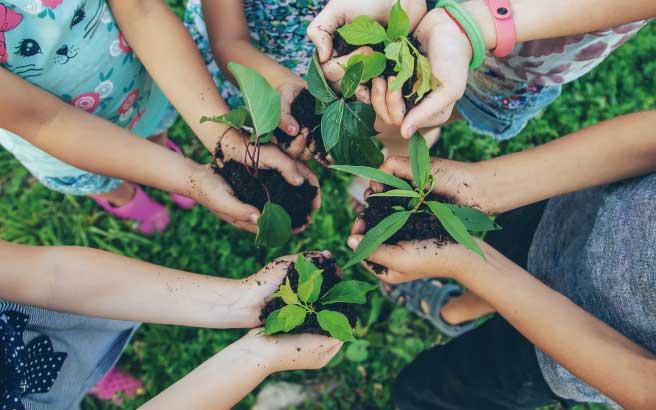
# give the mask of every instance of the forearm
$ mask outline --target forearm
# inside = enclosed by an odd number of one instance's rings
[[[653,384],[656,379],[656,358],[604,323],[596,319],[562,295],[552,290],[490,247],[482,244],[489,263],[476,263],[474,267],[458,275],[457,280],[487,301],[519,331],[533,343],[556,361],[587,383],[629,409],[656,409],[656,396],[653,392]],[[577,342],[572,343],[573,336]]]
[[[253,321],[252,313],[239,302],[245,301],[242,282],[190,273],[166,268],[97,250],[73,247],[29,247],[0,242],[0,256],[4,262],[0,270],[0,298],[23,304],[38,306],[48,309],[90,316],[153,323],[218,328],[248,327]]]
[[[623,116],[594,126],[526,151],[500,157],[474,165],[475,173],[481,177],[477,184],[482,189],[481,197],[487,198],[484,202],[492,204],[487,210],[496,213],[502,212],[563,194],[646,174],[656,171],[656,110]]]
[[[546,2],[536,2],[532,0],[511,0],[518,42],[561,37],[597,31],[640,20],[656,17],[656,2],[649,0],[639,0],[628,2],[621,0],[585,0],[573,2],[568,0],[557,0]],[[472,16],[483,34],[487,48],[492,50],[496,45],[496,33],[492,16],[485,0],[471,0],[461,4]]]
[[[243,341],[239,340],[205,362],[200,366],[140,408],[142,410],[156,409],[185,410],[189,409],[200,410],[217,410],[230,409],[262,382],[270,374],[265,365],[265,360],[258,359],[248,347],[243,346]]]
[[[199,119],[205,115],[220,115],[230,110],[221,97],[194,43],[179,20],[162,0],[150,0],[132,1],[112,0],[110,4],[122,32],[153,78],[208,150],[213,151],[219,138],[228,127],[210,122],[200,124]]]
[[[215,60],[220,67],[223,73],[227,74],[234,83],[227,66],[229,62],[235,62],[257,70],[275,89],[287,80],[304,82],[292,72],[272,59],[252,45],[250,33],[244,12],[243,0],[226,0],[224,1],[202,1],[202,7],[207,29]]]

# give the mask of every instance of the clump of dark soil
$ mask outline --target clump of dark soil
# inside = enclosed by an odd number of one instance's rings
[[[305,88],[295,99],[291,107],[292,116],[298,121],[301,129],[305,128],[309,130],[307,141],[308,146],[312,147],[315,153],[317,160],[324,162],[327,155],[320,132],[321,119],[321,115],[315,114],[315,100],[311,93]],[[274,134],[279,144],[285,148],[289,146],[294,137],[290,136],[280,129],[276,129]]]
[[[323,280],[320,294],[322,295],[342,280],[340,271],[336,264],[334,259],[319,255],[308,258],[318,267],[323,270]],[[325,335],[330,335],[319,326],[316,315],[308,315],[304,324],[294,329],[291,333],[297,334],[302,333],[307,333]],[[328,305],[327,309],[339,312],[345,315],[348,319],[352,327],[355,327],[357,316],[352,304],[336,303]],[[259,318],[264,322],[271,313],[285,306],[284,301],[280,298],[276,298],[269,301],[262,310]],[[298,287],[299,275],[295,268],[295,263],[291,262],[287,271],[287,276],[290,280],[292,288],[296,293]],[[314,304],[318,311],[322,310],[320,304]]]
[[[231,160],[224,163],[215,159],[222,159],[222,154],[218,148],[213,165],[213,170],[224,178],[232,188],[240,201],[254,206],[261,211],[269,199],[263,185],[267,187],[271,201],[283,207],[291,217],[292,223],[292,228],[299,228],[307,224],[309,216],[312,211],[312,203],[318,192],[317,187],[313,186],[306,181],[300,186],[294,186],[288,183],[277,170],[258,170],[257,178],[252,175],[244,164]]]
[[[389,244],[395,244],[402,241],[423,240],[433,239],[441,243],[456,243],[443,227],[437,217],[431,213],[422,211],[413,214],[403,228],[384,243]],[[393,207],[400,206],[405,207],[408,202],[408,198],[389,197],[369,197],[367,200],[367,207],[359,217],[364,220],[367,231],[371,229],[380,223],[384,219],[397,211]],[[446,198],[431,194],[428,199],[443,202],[451,202]]]
[[[337,32],[333,38],[333,49],[337,57],[349,54],[360,47],[348,44]],[[412,95],[412,86],[417,80],[417,74],[415,70],[411,79],[405,83],[402,90],[404,96]],[[382,75],[383,78],[387,78],[391,76],[396,76],[397,74],[394,70],[394,62],[390,61],[387,61],[387,65],[385,70]],[[414,95],[412,98],[404,97],[407,112],[417,105],[416,98]],[[370,45],[373,50],[384,54],[384,44]],[[422,50],[419,42],[414,37],[410,37],[410,41],[418,50]],[[371,81],[366,85],[371,86]]]

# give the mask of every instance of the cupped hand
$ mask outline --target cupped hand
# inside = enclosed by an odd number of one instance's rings
[[[422,50],[426,53],[431,65],[432,73],[439,81],[437,89],[426,95],[418,105],[406,113],[406,107],[401,90],[391,91],[389,85],[392,79],[375,78],[372,83],[371,99],[374,109],[380,118],[390,125],[400,126],[402,136],[409,139],[417,130],[442,125],[450,119],[456,102],[464,95],[469,71],[469,66],[472,56],[472,49],[468,39],[455,22],[441,9],[436,9],[431,11],[422,19],[414,33],[421,46]]]
[[[283,146],[278,142],[281,149],[294,159],[300,159],[306,161],[312,159],[314,154],[307,142],[309,131],[307,128],[301,128],[300,122],[292,115],[292,104],[296,98],[306,87],[305,81],[297,77],[294,77],[278,86],[277,89],[281,97],[281,118],[279,124],[279,128],[289,136],[293,138],[287,147]]]
[[[244,297],[240,298],[237,308],[241,311],[247,311],[246,317],[250,318],[248,323],[244,323],[244,327],[254,327],[262,325],[259,315],[262,309],[283,282],[290,264],[297,260],[298,254],[279,257],[262,268],[261,270],[240,282],[241,288],[244,293]],[[331,253],[328,251],[317,252],[304,252],[305,257],[322,256],[326,258],[331,258]]]
[[[314,173],[303,162],[293,159],[286,154],[277,146],[273,144],[260,145],[259,160],[258,165],[259,169],[272,169],[278,171],[288,183],[294,186],[300,186],[306,181],[311,185],[317,187],[317,194],[312,203],[313,209],[319,209],[321,205],[321,193],[318,179]],[[232,160],[251,166],[251,162],[248,155],[254,155],[254,146],[249,143],[249,139],[234,129],[225,134],[220,144],[223,154],[223,163]],[[247,228],[254,233],[257,229],[257,225]]]
[[[489,192],[494,190],[490,182],[489,171],[484,168],[482,163],[468,163],[436,158],[431,158],[431,173],[436,181],[433,192],[447,198],[456,204],[476,208],[483,212],[490,214],[496,213],[498,206]],[[407,157],[392,156],[386,159],[380,169],[385,172],[399,178],[411,181],[413,179],[410,161]],[[378,193],[384,191],[384,185],[372,181],[370,188],[372,192]]]
[[[338,28],[349,23],[358,16],[367,15],[377,21],[385,23],[393,6],[397,0],[330,0],[309,26],[307,32],[308,36],[317,48],[320,61],[324,64],[333,57],[333,36]],[[401,5],[409,16],[412,31],[428,11],[425,0],[401,0]]]
[[[269,373],[292,370],[310,370],[323,368],[338,353],[344,343],[331,337],[308,334],[291,334],[271,336],[264,335],[263,329],[253,329],[238,342],[248,349],[253,355],[261,358],[266,369]]]

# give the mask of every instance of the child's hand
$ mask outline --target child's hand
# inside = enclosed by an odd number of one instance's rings
[[[307,144],[307,137],[310,131],[306,128],[301,128],[300,123],[292,116],[292,105],[295,99],[306,87],[305,82],[298,77],[294,76],[276,88],[281,97],[281,119],[279,124],[279,128],[293,139],[287,148],[279,145],[292,159],[310,160],[314,155],[312,149]]]
[[[442,125],[450,119],[456,102],[463,96],[466,88],[469,70],[469,64],[472,58],[472,49],[468,39],[455,22],[441,9],[436,9],[429,12],[421,21],[414,34],[429,59],[433,74],[440,82],[440,86],[424,98],[419,105],[406,114],[402,91],[388,92],[388,84],[385,79],[379,78],[373,80],[371,94],[372,105],[379,116],[387,123],[401,126],[401,133],[403,137],[409,139],[418,129]]]
[[[251,328],[262,325],[260,318],[260,314],[262,309],[283,282],[290,264],[298,259],[298,255],[289,255],[280,257],[268,264],[258,272],[245,279],[241,283],[244,296],[240,298],[238,309],[246,312],[243,316],[247,318],[242,327]],[[321,255],[327,258],[331,256],[330,252],[325,251],[321,252],[308,252],[303,254],[307,256]]]
[[[437,179],[433,192],[451,199],[454,203],[476,208],[489,214],[496,213],[498,207],[489,192],[495,192],[489,177],[490,171],[486,171],[483,167],[483,163],[467,163],[435,158],[431,158],[431,174]],[[392,156],[385,161],[380,169],[387,173],[409,181],[413,180],[410,162],[407,157]],[[371,182],[371,192],[381,192],[385,189],[380,183]]]
[[[396,0],[330,0],[309,26],[307,32],[310,39],[317,47],[320,61],[324,63],[331,59],[333,55],[333,39],[336,29],[350,22],[356,17],[363,15],[367,15],[380,22],[386,22],[390,11]],[[402,6],[410,18],[411,30],[415,28],[427,11],[426,1],[422,0],[401,0]]]
[[[261,360],[258,364],[263,365],[269,373],[292,370],[304,370],[319,369],[325,366],[339,351],[344,343],[331,337],[307,334],[303,334],[268,336],[264,335],[262,329],[254,329],[236,343],[242,345],[251,354]]]
[[[363,266],[382,281],[393,284],[402,283],[419,279],[435,277],[448,278],[458,280],[460,274],[480,268],[485,262],[480,256],[458,244],[443,244],[433,240],[399,242],[394,245],[382,245],[363,262]],[[365,226],[362,222],[354,226],[355,233],[348,240],[348,246],[355,250],[362,239]],[[489,247],[477,239],[478,244],[486,254]],[[383,271],[372,266],[369,262],[385,267]]]

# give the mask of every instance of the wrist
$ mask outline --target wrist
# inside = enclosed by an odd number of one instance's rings
[[[462,8],[471,16],[483,36],[485,47],[488,50],[494,49],[497,44],[497,39],[496,30],[493,17],[487,5],[484,0],[472,0],[461,3]]]
[[[264,336],[259,336],[260,330],[253,330],[248,333],[224,349],[220,354],[224,355],[235,360],[239,364],[239,368],[245,373],[247,372],[262,380],[274,373],[278,371],[274,366],[274,362],[267,353],[266,347],[260,339]]]

